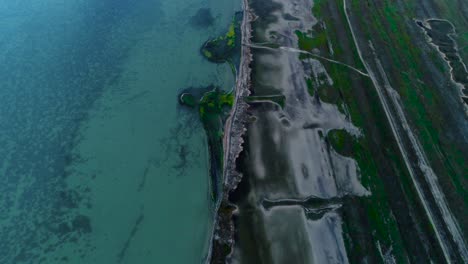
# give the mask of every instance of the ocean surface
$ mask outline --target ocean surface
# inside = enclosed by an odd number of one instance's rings
[[[209,161],[206,138],[196,112],[179,107],[178,95],[185,88],[214,84],[229,90],[234,84],[235,79],[228,64],[211,64],[200,55],[199,48],[208,38],[224,34],[241,3],[237,0],[145,0],[141,1],[115,0],[60,1],[55,0],[0,1],[0,141],[0,263],[200,263],[206,257],[214,207],[210,192]],[[191,18],[198,13],[205,16],[197,19]]]

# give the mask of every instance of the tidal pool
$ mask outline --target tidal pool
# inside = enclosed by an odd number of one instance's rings
[[[148,0],[144,1],[108,0],[78,2],[49,0],[39,1],[27,0],[0,3],[0,60],[0,186],[0,263],[199,263],[206,257],[214,206],[210,193],[209,161],[206,137],[197,115],[178,106],[178,96],[183,88],[216,85],[229,90],[234,84],[235,79],[228,64],[212,64],[202,57],[199,50],[205,40],[225,33],[235,12],[240,10],[241,1],[187,0]]]

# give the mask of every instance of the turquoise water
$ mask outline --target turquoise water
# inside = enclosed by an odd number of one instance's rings
[[[206,39],[225,33],[235,11],[240,10],[240,1],[172,0],[125,1],[119,0],[60,1],[56,0],[24,0],[20,1],[2,1],[0,5],[0,194],[0,263],[200,263],[206,255],[209,232],[211,228],[213,204],[210,195],[209,160],[205,135],[197,115],[178,106],[177,96],[183,88],[215,84],[229,89],[234,83],[234,78],[228,65],[211,64],[202,58],[198,50]],[[190,25],[190,18],[201,8],[210,8],[215,23],[204,27]]]

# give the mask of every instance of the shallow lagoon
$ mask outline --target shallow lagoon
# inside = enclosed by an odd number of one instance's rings
[[[5,239],[0,240],[0,263],[199,263],[205,257],[213,212],[208,170],[209,162],[206,139],[197,115],[178,106],[177,95],[185,88],[216,84],[228,89],[235,83],[229,65],[210,63],[202,58],[198,50],[206,39],[224,34],[235,12],[240,9],[240,1],[167,0],[129,1],[93,1],[68,3],[48,0],[0,3],[0,57],[3,62],[0,66],[0,179],[0,236]],[[201,8],[210,8],[214,23],[210,26],[191,25],[192,17]]]

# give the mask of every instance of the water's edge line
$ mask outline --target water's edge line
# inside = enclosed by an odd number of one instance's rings
[[[234,90],[235,98],[231,111],[225,125],[224,129],[223,148],[224,148],[222,192],[215,204],[212,229],[209,238],[209,245],[205,264],[211,263],[213,252],[213,246],[215,239],[219,239],[215,234],[219,227],[219,210],[223,201],[228,198],[229,193],[237,187],[237,183],[240,181],[241,175],[235,171],[235,162],[242,149],[242,138],[245,132],[244,121],[246,115],[247,103],[242,99],[250,94],[250,76],[251,72],[250,65],[252,58],[250,47],[241,45],[241,55],[239,69]],[[247,0],[242,0],[242,8],[243,16],[241,26],[241,43],[250,43],[251,39],[251,22],[253,17]],[[237,132],[234,136],[231,132]]]

